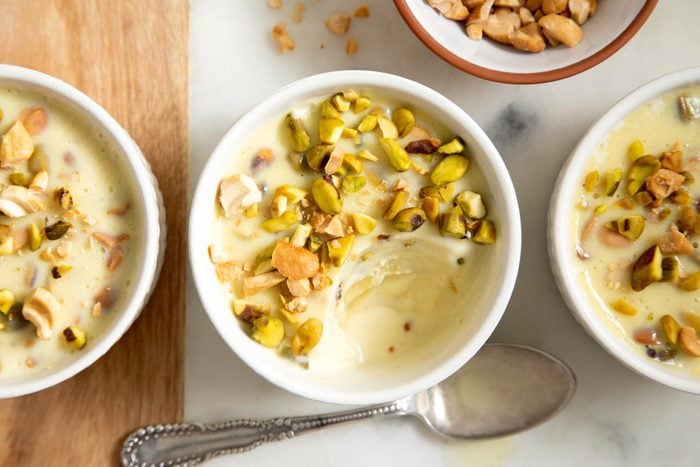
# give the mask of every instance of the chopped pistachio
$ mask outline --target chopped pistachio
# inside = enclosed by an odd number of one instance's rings
[[[353,111],[355,114],[359,114],[366,110],[370,108],[372,104],[371,100],[367,97],[363,96],[359,96],[353,104]]]
[[[310,146],[310,137],[301,120],[294,117],[291,113],[286,115],[286,123],[289,130],[293,150],[297,152],[305,152]]]
[[[294,355],[306,355],[317,345],[321,338],[323,331],[323,324],[318,318],[310,318],[301,325],[295,332],[291,341],[291,350]]]
[[[458,180],[467,172],[470,163],[468,158],[458,155],[448,155],[437,164],[431,173],[430,178],[432,183],[439,186],[440,185]]]
[[[350,154],[345,154],[343,162],[343,166],[350,171],[356,174],[362,173],[363,169],[363,165],[362,161],[358,156]]]
[[[241,320],[250,324],[256,319],[265,315],[268,315],[270,311],[270,306],[265,303],[258,303],[246,301],[247,300],[234,299],[232,303],[232,308],[235,315]]]
[[[63,330],[63,334],[68,344],[73,348],[77,350],[81,349],[86,345],[87,339],[86,334],[77,326],[69,326]]]
[[[680,288],[686,291],[695,291],[700,289],[700,271],[698,271],[681,280],[679,283]]]
[[[350,128],[345,127],[342,131],[342,138],[352,139],[356,138],[359,134],[358,130]]]
[[[302,171],[304,167],[303,165],[305,154],[292,151],[288,153],[288,159],[293,168],[298,171]]]
[[[286,197],[281,195],[277,194],[273,196],[270,205],[270,213],[272,217],[278,217],[282,215],[287,209],[288,202]]]
[[[395,228],[400,231],[407,232],[415,231],[423,225],[427,217],[425,212],[421,208],[417,208],[407,208],[402,210],[397,213],[393,220],[394,229]]]
[[[395,124],[390,120],[382,116],[379,116],[377,122],[379,128],[381,133],[382,138],[396,139],[400,136],[397,128]]]
[[[403,108],[399,108],[393,112],[392,119],[396,127],[401,138],[405,137],[414,127],[416,122],[413,114],[410,110]]]
[[[628,157],[633,161],[644,155],[644,145],[640,140],[636,140],[629,145],[628,152]]]
[[[621,181],[622,177],[622,171],[619,169],[615,169],[605,173],[605,194],[608,196],[613,196],[617,190]]]
[[[644,185],[647,178],[656,172],[662,167],[660,162],[655,156],[643,156],[636,159],[631,165],[627,175],[628,183],[627,191],[629,195],[635,195]]]
[[[634,215],[630,216],[624,216],[618,220],[610,222],[605,226],[615,231],[632,241],[636,240],[643,234],[645,227],[645,217],[640,215]]]
[[[424,197],[421,203],[421,207],[426,214],[426,216],[430,222],[434,223],[437,221],[439,213],[439,199],[432,197]]]
[[[48,160],[46,155],[41,145],[37,145],[34,150],[28,162],[28,168],[31,172],[36,173],[48,169]]]
[[[446,183],[442,185],[438,188],[438,192],[440,196],[443,200],[448,202],[451,200],[454,193],[454,184],[450,182],[451,183]]]
[[[35,223],[31,223],[28,228],[29,236],[29,246],[31,251],[37,251],[41,246],[43,241],[43,237],[42,232]]]
[[[15,300],[14,294],[10,290],[6,289],[0,289],[0,313],[7,315],[9,312]]]
[[[331,178],[327,176],[317,178],[312,184],[311,191],[313,199],[321,210],[326,213],[335,215],[341,212],[343,203],[339,193]]]
[[[606,212],[607,210],[607,205],[603,204],[599,204],[601,205],[597,205],[594,209],[594,215],[598,216]]]
[[[65,264],[59,264],[51,268],[52,277],[55,279],[59,279],[61,278],[72,269],[72,266]]]
[[[378,157],[373,154],[369,151],[365,149],[361,149],[357,154],[357,157],[374,162],[378,161]]]
[[[350,101],[341,93],[337,93],[332,96],[330,100],[334,107],[340,112],[347,112],[350,108]]]
[[[409,192],[403,190],[395,193],[394,197],[385,211],[382,217],[387,220],[392,220],[405,206],[408,200],[409,196]]]
[[[29,183],[29,180],[24,173],[18,172],[14,172],[9,175],[8,180],[10,184],[20,186],[27,187]]]
[[[496,239],[496,231],[494,223],[488,219],[484,219],[480,224],[475,235],[473,239],[476,243],[483,244],[491,244],[495,243]]]
[[[458,238],[463,238],[466,234],[466,224],[462,209],[458,206],[453,206],[451,209],[442,215],[440,230],[442,234]]]
[[[259,213],[259,203],[256,203],[246,208],[245,213],[246,217],[248,218],[252,218],[256,217]]]
[[[384,137],[380,139],[381,145],[392,166],[399,172],[406,172],[411,166],[411,162],[409,157],[404,148],[400,146],[396,140]]]
[[[295,226],[300,219],[299,218],[296,212],[292,210],[288,210],[282,214],[278,217],[269,219],[262,223],[262,228],[268,232],[274,233],[290,229]]]
[[[611,303],[612,308],[619,313],[630,316],[635,315],[637,312],[636,308],[630,304],[627,300],[621,298]]]
[[[283,322],[278,318],[267,316],[262,316],[253,320],[253,330],[252,337],[255,341],[268,348],[276,348],[282,340],[285,332]]]
[[[634,264],[632,270],[631,284],[634,291],[640,291],[655,282],[661,281],[663,277],[662,260],[662,254],[658,246],[654,245],[641,254]]]
[[[378,118],[374,115],[367,115],[362,118],[357,127],[357,130],[362,133],[366,133],[371,131],[375,129],[378,123]]]
[[[330,101],[326,100],[321,104],[321,108],[320,113],[321,118],[334,119],[340,119],[341,115],[336,108],[332,105]]]
[[[588,173],[585,178],[583,186],[586,192],[592,192],[595,188],[598,182],[599,178],[599,171],[595,170]]]
[[[678,340],[678,335],[680,331],[681,327],[677,321],[671,315],[665,314],[660,320],[663,329],[668,341],[673,345],[677,344]]]
[[[291,244],[297,247],[304,247],[307,241],[311,234],[313,228],[310,224],[306,223],[307,224],[298,224],[290,240]]]
[[[468,190],[461,193],[455,198],[455,202],[459,205],[465,215],[473,219],[483,219],[486,215],[486,209],[481,196],[477,193]]]
[[[63,221],[58,221],[51,225],[50,225],[45,228],[45,235],[47,239],[52,240],[56,240],[61,238],[69,231],[72,226],[70,223]]]
[[[367,177],[360,175],[348,175],[343,179],[342,183],[341,188],[344,193],[349,194],[355,193],[361,190],[365,186],[367,182]]]
[[[332,240],[326,243],[328,257],[332,265],[336,267],[342,266],[348,258],[351,252],[355,239],[355,235],[348,235],[344,237]]]
[[[449,142],[444,144],[438,148],[438,152],[448,155],[453,154],[461,154],[464,150],[465,146],[461,138],[456,137]]]
[[[335,148],[335,145],[324,144],[320,144],[312,147],[306,153],[306,160],[308,165],[313,169],[319,171],[325,166],[332,152]]]
[[[341,137],[345,127],[343,121],[339,119],[325,119],[323,118],[319,120],[319,138],[322,143],[329,144],[335,144]]]
[[[271,259],[266,259],[258,263],[256,263],[253,273],[256,276],[270,272],[274,270],[275,269],[272,265],[271,263]]]
[[[360,213],[351,213],[351,217],[355,231],[361,235],[366,235],[370,233],[375,229],[377,222],[373,217]]]

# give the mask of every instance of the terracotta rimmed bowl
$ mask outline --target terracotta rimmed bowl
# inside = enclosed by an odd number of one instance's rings
[[[466,35],[464,24],[444,18],[424,0],[393,0],[396,6],[407,24],[422,42],[445,61],[466,72],[488,80],[514,84],[534,84],[559,80],[582,72],[600,63],[615,53],[631,39],[648,19],[658,0],[599,1],[596,15],[583,25],[584,38],[576,47],[568,48],[561,45],[535,54],[519,51],[508,45],[504,45],[487,38],[476,42]]]

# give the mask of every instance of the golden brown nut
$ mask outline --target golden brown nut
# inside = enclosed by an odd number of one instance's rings
[[[513,32],[510,37],[510,42],[516,49],[528,52],[542,52],[546,47],[545,41],[540,31],[540,29],[537,23],[531,21],[531,23]]]
[[[545,34],[569,47],[573,47],[580,42],[583,36],[582,30],[578,24],[571,19],[560,15],[552,14],[548,14],[539,19],[538,23]]]
[[[276,244],[272,254],[271,263],[285,278],[296,280],[313,277],[319,270],[319,261],[318,256],[303,248],[296,247],[285,241],[280,240]]]
[[[428,4],[438,11],[447,18],[459,21],[466,19],[469,15],[469,11],[466,6],[464,6],[461,0],[427,0]]]
[[[47,339],[51,337],[54,325],[60,309],[60,305],[54,294],[43,288],[37,288],[26,297],[22,310],[22,314],[26,319],[34,324],[36,328],[37,336],[41,339]]]
[[[510,44],[510,37],[513,32],[521,26],[520,16],[511,10],[503,8],[498,8],[493,14],[489,15],[484,25],[484,34],[501,43]]]

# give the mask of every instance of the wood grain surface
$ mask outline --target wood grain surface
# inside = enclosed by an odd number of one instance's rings
[[[107,109],[129,132],[146,154],[160,183],[168,216],[168,245],[164,267],[155,293],[137,321],[117,345],[94,365],[68,381],[37,394],[0,401],[0,466],[43,466],[58,465],[91,466],[116,465],[122,440],[129,431],[142,424],[181,419],[183,411],[183,369],[184,363],[186,190],[188,173],[187,107],[188,61],[188,0],[2,0],[0,7],[0,62],[30,67],[61,78],[86,93]]]

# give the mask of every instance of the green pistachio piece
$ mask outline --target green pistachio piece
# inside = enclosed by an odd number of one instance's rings
[[[48,170],[48,159],[41,145],[36,145],[31,157],[28,162],[28,168],[31,172],[36,173],[42,170]]]
[[[320,145],[314,146],[307,151],[306,155],[306,159],[307,163],[312,169],[317,171],[321,171],[325,166],[329,159],[331,154],[335,148],[335,145],[320,144]]]
[[[45,228],[45,235],[47,239],[52,240],[57,240],[61,238],[69,231],[72,226],[70,223],[63,221],[58,221],[51,225],[50,225]]]
[[[303,163],[305,158],[304,154],[292,151],[288,153],[288,159],[293,168],[299,172],[303,171],[304,167]]]
[[[383,218],[387,220],[392,220],[405,206],[408,200],[409,196],[409,191],[399,191],[395,193],[394,197],[389,205],[385,211]]]
[[[442,234],[458,238],[463,238],[466,234],[466,224],[462,209],[458,206],[453,206],[452,208],[442,215],[440,226],[440,230]]]
[[[248,302],[244,300],[234,299],[232,303],[232,308],[235,315],[244,322],[252,324],[254,320],[270,313],[270,308],[269,304],[263,303]]]
[[[445,184],[444,184],[438,188],[438,192],[440,196],[443,200],[448,202],[451,200],[454,193],[454,184],[452,183],[447,183]]]
[[[393,220],[394,229],[395,228],[400,231],[407,232],[411,232],[416,230],[422,226],[425,222],[427,217],[422,208],[413,208],[406,208],[397,213]]]
[[[645,220],[644,216],[636,215],[624,216],[616,221],[612,221],[606,224],[606,227],[617,232],[632,241],[637,240],[642,234],[645,228]]]
[[[678,340],[678,336],[681,329],[681,327],[674,317],[670,315],[666,314],[660,320],[663,329],[668,341],[673,345],[677,344]]]
[[[254,269],[253,274],[257,276],[258,275],[267,273],[272,271],[275,269],[272,265],[271,263],[271,259],[268,259],[256,264]]]
[[[378,157],[373,154],[369,151],[365,149],[361,149],[357,154],[357,157],[374,162],[379,161]]]
[[[439,204],[440,200],[434,197],[424,197],[421,202],[421,207],[424,211],[426,213],[426,217],[433,223],[437,221],[439,213]]]
[[[359,114],[366,110],[370,108],[372,104],[371,100],[367,97],[363,96],[359,96],[353,104],[353,111],[355,114]]]
[[[593,192],[598,182],[600,174],[597,170],[595,170],[588,173],[585,178],[583,186],[586,192]]]
[[[309,224],[299,224],[296,228],[291,238],[290,237],[290,242],[293,246],[300,247],[304,247],[306,243],[312,232],[313,227]]]
[[[627,175],[628,183],[627,191],[629,195],[635,195],[645,184],[647,178],[657,172],[661,167],[660,160],[653,156],[647,155],[636,159],[631,165]]]
[[[344,122],[339,119],[325,119],[323,118],[319,120],[319,138],[322,143],[329,144],[334,144],[341,138],[344,127]]]
[[[363,171],[363,165],[362,161],[358,156],[351,154],[344,154],[343,166],[349,171],[358,174]]]
[[[468,158],[458,155],[450,155],[440,160],[431,173],[430,179],[433,184],[438,186],[459,180],[467,171],[470,163]]]
[[[43,236],[41,231],[35,223],[31,223],[28,228],[29,236],[29,246],[31,251],[37,251],[41,247],[43,240]]]
[[[662,254],[658,246],[654,245],[641,254],[634,264],[632,270],[631,284],[634,291],[640,291],[655,282],[663,280],[662,258]]]
[[[419,194],[419,198],[425,198],[430,197],[438,199],[440,201],[444,201],[440,193],[438,188],[434,186],[427,186],[420,189]]]
[[[253,330],[252,337],[255,341],[268,348],[275,348],[279,345],[283,338],[285,333],[283,322],[278,318],[267,316],[262,316],[253,320]]]
[[[321,118],[332,119],[340,119],[341,115],[336,108],[332,105],[330,101],[327,100],[322,102],[321,107],[320,114]]]
[[[680,288],[686,291],[695,291],[700,289],[700,271],[698,271],[681,280],[679,283]]]
[[[351,213],[351,217],[355,231],[361,235],[367,235],[375,229],[377,222],[373,217],[360,213]]]
[[[29,181],[25,174],[20,172],[15,172],[11,174],[10,174],[8,178],[10,184],[24,187],[28,187]]]
[[[381,138],[380,143],[392,166],[399,172],[406,172],[411,166],[411,162],[407,152],[405,150],[395,139],[385,138]]]
[[[292,149],[297,152],[303,152],[310,147],[310,137],[301,120],[296,118],[295,119],[291,113],[286,115],[286,124],[289,130]]]
[[[296,225],[300,219],[299,218],[297,213],[293,210],[288,210],[282,214],[278,217],[269,219],[262,223],[262,227],[266,232],[274,233],[290,229]]]
[[[662,282],[677,282],[679,278],[680,272],[680,262],[677,257],[673,256],[663,258],[662,263]]]
[[[635,140],[628,148],[628,157],[633,161],[644,155],[644,144],[639,140]]]
[[[336,109],[338,111],[342,113],[348,111],[350,108],[350,101],[345,97],[343,93],[337,93],[332,96],[330,100],[333,105]]]
[[[400,137],[405,137],[414,127],[416,122],[413,114],[409,109],[401,108],[394,111],[392,115],[392,119],[398,131]]]
[[[15,299],[14,294],[10,290],[6,289],[0,289],[0,313],[6,315],[9,313],[10,309],[14,303]]]
[[[65,339],[69,346],[77,350],[83,349],[87,342],[87,338],[85,332],[77,326],[72,325],[65,328],[62,333]]]
[[[605,194],[608,196],[613,196],[617,190],[621,181],[622,177],[622,171],[619,169],[615,169],[605,173]]]
[[[456,204],[460,206],[465,215],[473,219],[483,219],[486,215],[486,209],[481,196],[477,193],[468,190],[460,193],[455,199]]]
[[[287,200],[289,205],[294,205],[300,201],[308,195],[308,191],[304,189],[296,187],[291,185],[286,184],[278,187],[275,191],[275,195],[279,195],[284,196]]]
[[[484,219],[480,224],[476,233],[473,238],[476,243],[483,244],[491,244],[495,243],[496,239],[496,231],[494,223],[488,219]]]
[[[317,345],[321,338],[323,331],[323,324],[318,318],[310,318],[297,328],[291,340],[291,350],[293,355],[306,355]]]
[[[397,139],[400,135],[396,126],[392,121],[388,119],[383,116],[377,116],[377,125],[378,125],[383,138]]]
[[[365,176],[357,175],[348,175],[343,179],[342,184],[342,191],[347,194],[355,193],[361,190],[365,186],[367,182],[367,178]]]
[[[438,152],[448,155],[453,154],[461,154],[464,150],[465,147],[462,138],[456,137],[449,142],[444,144],[438,148]]]
[[[312,184],[311,189],[312,197],[320,209],[325,213],[335,215],[341,212],[343,203],[339,193],[331,178],[326,175],[315,180]]]
[[[369,114],[363,117],[357,127],[357,130],[362,133],[367,133],[373,130],[377,127],[378,120],[377,116]]]
[[[332,240],[326,243],[328,257],[331,265],[338,267],[342,266],[348,258],[351,252],[355,239],[355,235],[348,235],[344,237]]]
[[[359,134],[358,130],[350,128],[345,127],[342,131],[342,138],[352,139],[356,138]]]
[[[324,242],[322,238],[312,235],[308,238],[307,245],[307,249],[313,253],[317,252],[324,244]]]

